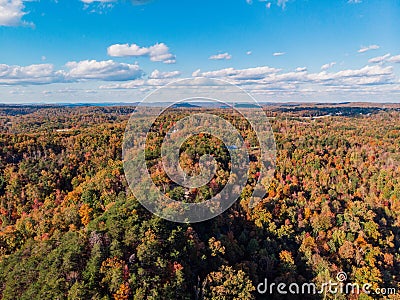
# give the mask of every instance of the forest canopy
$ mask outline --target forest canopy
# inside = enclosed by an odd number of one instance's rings
[[[260,295],[256,286],[266,278],[269,282],[301,283],[312,282],[318,286],[330,280],[336,280],[337,272],[346,272],[349,282],[371,284],[373,288],[400,288],[400,110],[395,107],[344,106],[305,105],[264,107],[274,132],[277,148],[276,171],[268,187],[268,193],[254,209],[249,207],[249,199],[259,174],[257,162],[252,160],[247,184],[240,197],[225,213],[211,220],[194,224],[182,224],[166,221],[148,212],[135,198],[129,189],[125,179],[121,155],[122,141],[127,121],[134,108],[129,106],[98,107],[94,106],[0,106],[0,299],[305,299],[303,295]],[[208,184],[198,189],[186,190],[174,184],[160,166],[159,157],[160,135],[149,136],[148,164],[153,180],[162,192],[177,200],[204,201],[222,189],[226,182],[229,169],[229,154],[218,139],[206,135],[193,137],[184,145],[181,155],[181,164],[188,173],[198,171],[198,155],[217,152],[218,172]],[[231,115],[228,109],[174,108],[159,119],[155,125],[159,133],[167,130],[180,118],[192,110],[205,110],[222,115],[240,129],[248,145],[256,148],[251,130],[244,121]],[[394,295],[369,295],[362,293],[355,295],[307,295],[307,299],[399,299]]]

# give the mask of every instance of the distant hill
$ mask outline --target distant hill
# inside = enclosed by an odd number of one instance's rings
[[[261,106],[256,104],[246,103],[238,103],[240,104],[235,104],[234,107],[241,108],[260,108]]]
[[[173,105],[172,108],[199,108],[201,107],[190,103],[185,103],[185,102],[183,103],[178,103]]]

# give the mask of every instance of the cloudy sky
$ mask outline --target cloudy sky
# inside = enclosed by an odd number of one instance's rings
[[[400,102],[400,0],[338,0],[332,1],[310,0],[230,0],[207,1],[143,0],[130,1],[102,0],[0,0],[0,103],[47,102],[127,102],[140,101],[144,95],[169,82],[181,78],[203,77],[223,79],[238,85],[253,95],[257,100],[278,102],[285,101],[340,102],[347,101]]]

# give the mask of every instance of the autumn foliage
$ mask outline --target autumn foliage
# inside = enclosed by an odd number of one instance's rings
[[[400,111],[393,109],[376,109],[336,107],[331,116],[314,119],[309,115],[330,113],[329,107],[313,107],[291,109],[287,107],[267,108],[277,144],[277,166],[275,174],[267,187],[268,193],[254,209],[249,208],[249,198],[260,171],[256,161],[257,143],[248,123],[224,109],[214,111],[228,120],[241,131],[252,154],[249,181],[236,203],[223,214],[211,220],[195,224],[177,224],[163,220],[151,214],[136,201],[126,184],[121,155],[122,139],[128,118],[133,109],[129,107],[15,107],[0,108],[0,299],[267,299],[256,293],[257,284],[267,278],[269,282],[314,282],[318,285],[336,278],[338,271],[346,272],[349,282],[370,283],[373,287],[400,288]],[[196,202],[206,200],[220,191],[229,179],[229,153],[220,140],[204,135],[195,136],[183,145],[181,164],[186,171],[196,173],[199,167],[198,157],[206,153],[216,154],[217,171],[210,183],[198,189],[184,189],[171,181],[161,167],[159,157],[159,147],[163,134],[189,111],[177,109],[160,117],[155,125],[154,133],[149,136],[148,163],[152,178],[162,192],[177,200]],[[374,299],[379,296],[361,294],[337,299]],[[297,299],[277,295],[269,295],[268,299]],[[342,108],[343,114],[334,114]],[[299,299],[310,299],[303,295]]]

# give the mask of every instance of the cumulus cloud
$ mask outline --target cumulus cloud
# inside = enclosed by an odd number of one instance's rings
[[[137,64],[118,63],[111,60],[106,61],[84,60],[85,61],[73,62],[69,62],[65,65],[67,70],[55,70],[53,64],[39,64],[27,66],[11,66],[3,64],[0,64],[0,85],[31,85],[57,83],[68,82],[73,82],[90,79],[108,81],[123,81],[137,79],[142,77],[144,73]]]
[[[375,45],[370,45],[365,47],[361,47],[358,51],[358,53],[363,53],[371,50],[375,50],[380,48],[380,46],[378,45],[373,44]]]
[[[351,69],[334,72],[328,72],[324,71],[317,73],[309,73],[303,68],[298,69],[294,72],[282,72],[282,70],[269,67],[263,67],[244,69],[236,69],[230,68],[207,72],[196,71],[192,74],[194,77],[199,76],[213,78],[223,78],[229,80],[234,83],[240,85],[263,85],[267,86],[273,84],[297,86],[310,84],[322,86],[345,86],[389,84],[394,82],[393,67],[384,67],[379,64],[374,66],[368,66],[358,69]]]
[[[155,69],[149,76],[150,79],[160,79],[171,78],[175,78],[179,76],[180,76],[181,72],[180,71],[162,72],[158,71],[160,70]]]
[[[162,87],[171,82],[174,81],[174,89],[183,88],[183,89],[187,87],[208,86],[217,89],[226,85],[223,81],[217,82],[208,78],[202,77],[198,77],[196,78],[190,78],[193,79],[189,82],[184,80],[182,81],[176,81],[172,78],[154,79],[141,79],[120,83],[115,83],[102,85],[98,88],[103,89],[134,89],[141,92],[148,92],[157,88]]]
[[[370,63],[381,64],[389,62],[390,63],[400,63],[400,55],[391,56],[391,54],[389,53],[386,54],[382,56],[379,56],[372,58],[367,61]]]
[[[100,89],[134,89],[139,88],[145,86],[147,81],[144,79],[140,79],[136,80],[133,80],[128,82],[120,83],[108,84],[99,86]]]
[[[321,66],[321,70],[326,70],[332,68],[335,64],[336,66],[336,62],[330,62],[332,63],[328,63]]]
[[[163,43],[158,43],[154,45],[149,47],[141,47],[136,44],[115,44],[108,47],[107,51],[109,56],[116,57],[141,57],[145,56],[149,57],[151,61],[159,62],[163,62],[169,64],[176,62],[175,55],[171,54],[167,45]]]
[[[395,55],[397,56],[392,56],[386,61],[390,62],[395,63],[400,63],[400,55]]]
[[[232,57],[229,53],[225,52],[226,53],[222,53],[210,56],[209,59],[214,60],[230,60]]]
[[[23,11],[25,7],[22,0],[0,0],[0,26],[18,26],[23,24],[27,24],[28,23],[21,21],[22,17],[27,13]]]
[[[252,53],[252,51],[248,51],[247,50],[246,55],[251,55]]]
[[[368,65],[362,67],[337,71],[330,69],[335,63],[334,62],[321,66],[321,71],[313,72],[308,71],[306,67],[299,67],[289,71],[268,66],[238,69],[234,68],[225,68],[208,71],[196,70],[191,75],[198,80],[210,81],[210,78],[219,78],[238,85],[256,95],[270,95],[271,99],[278,99],[281,94],[282,99],[293,94],[300,95],[315,95],[322,97],[335,94],[340,94],[344,97],[353,97],[353,95],[369,95],[389,97],[390,93],[394,95],[400,95],[400,80],[389,63],[400,63],[400,55],[393,56],[387,54],[382,56],[371,58]],[[52,64],[42,64],[27,66],[11,66],[0,63],[0,85],[7,86],[16,86],[88,81],[106,81],[100,87],[104,93],[113,93],[118,91],[105,91],[105,89],[118,89],[122,93],[144,93],[169,83],[181,75],[180,71],[162,71],[155,69],[146,76],[141,68],[136,64],[123,63],[110,60],[101,61],[91,60],[76,61],[68,62],[63,68],[56,70]],[[141,47],[135,48],[136,54],[151,56]],[[125,51],[132,50],[130,45],[128,49],[119,49],[115,54],[126,56]],[[92,93],[96,90],[89,90],[84,93]],[[7,89],[14,89],[14,87],[3,87]],[[121,91],[125,89],[131,89],[131,91]],[[362,98],[367,100],[372,98]]]
[[[204,72],[199,71],[201,70],[197,70],[191,75],[194,77],[200,77],[219,78],[223,77],[237,80],[250,79],[259,79],[263,78],[268,74],[275,73],[280,70],[266,66],[263,67],[257,67],[253,68],[241,69],[227,68],[214,71]]]
[[[272,56],[281,56],[285,54],[285,52],[276,52],[272,54],[274,55]]]
[[[98,88],[103,89],[138,89],[146,92],[152,89],[161,87],[171,82],[173,78],[163,78],[153,79],[149,78],[151,79],[138,79],[121,83],[115,83],[104,85],[102,85]]]
[[[66,67],[69,69],[68,74],[68,78],[79,79],[95,79],[107,81],[121,81],[130,80],[142,77],[143,73],[138,64],[131,64],[121,63],[115,62],[111,60],[104,61],[88,60],[76,62],[75,61],[66,63]]]
[[[375,57],[368,60],[369,63],[382,63],[386,61],[388,57],[389,58],[391,56],[389,52],[388,54],[381,56]]]
[[[294,70],[297,72],[303,72],[307,71],[307,68],[305,67],[299,67]]]
[[[336,72],[329,72],[325,69],[320,72],[311,73],[304,67],[299,67],[292,71],[286,72],[281,69],[265,66],[241,69],[229,68],[203,72],[199,69],[193,72],[192,77],[203,78],[220,78],[242,86],[251,91],[255,90],[259,92],[264,89],[270,91],[284,90],[299,91],[313,88],[327,91],[332,89],[345,91],[350,89],[363,90],[372,86],[382,87],[399,85],[399,81],[394,74],[393,67],[380,64],[375,64],[356,69],[349,69]],[[114,83],[102,86],[102,88],[137,89],[162,86],[182,74],[178,71],[163,72],[156,69],[145,78],[144,73],[137,64],[118,63],[112,60],[103,61],[89,60],[74,62],[68,62],[63,70],[55,70],[52,64],[44,64],[25,66],[18,66],[0,65],[0,85],[14,85],[45,84],[67,82],[78,82],[84,80],[115,81],[125,81],[121,83]],[[400,62],[400,55],[384,58],[388,61]]]
[[[57,82],[61,82],[65,80],[65,75],[63,71],[55,71],[53,64],[38,64],[27,66],[11,66],[4,64],[0,64],[0,85],[35,84],[47,84]]]
[[[389,67],[384,67],[380,65],[368,66],[368,65],[360,69],[352,69],[344,70],[333,73],[329,73],[323,72],[309,75],[308,78],[312,80],[317,83],[321,83],[329,85],[365,85],[380,84],[384,84],[392,82],[394,78],[393,69],[390,65]]]

